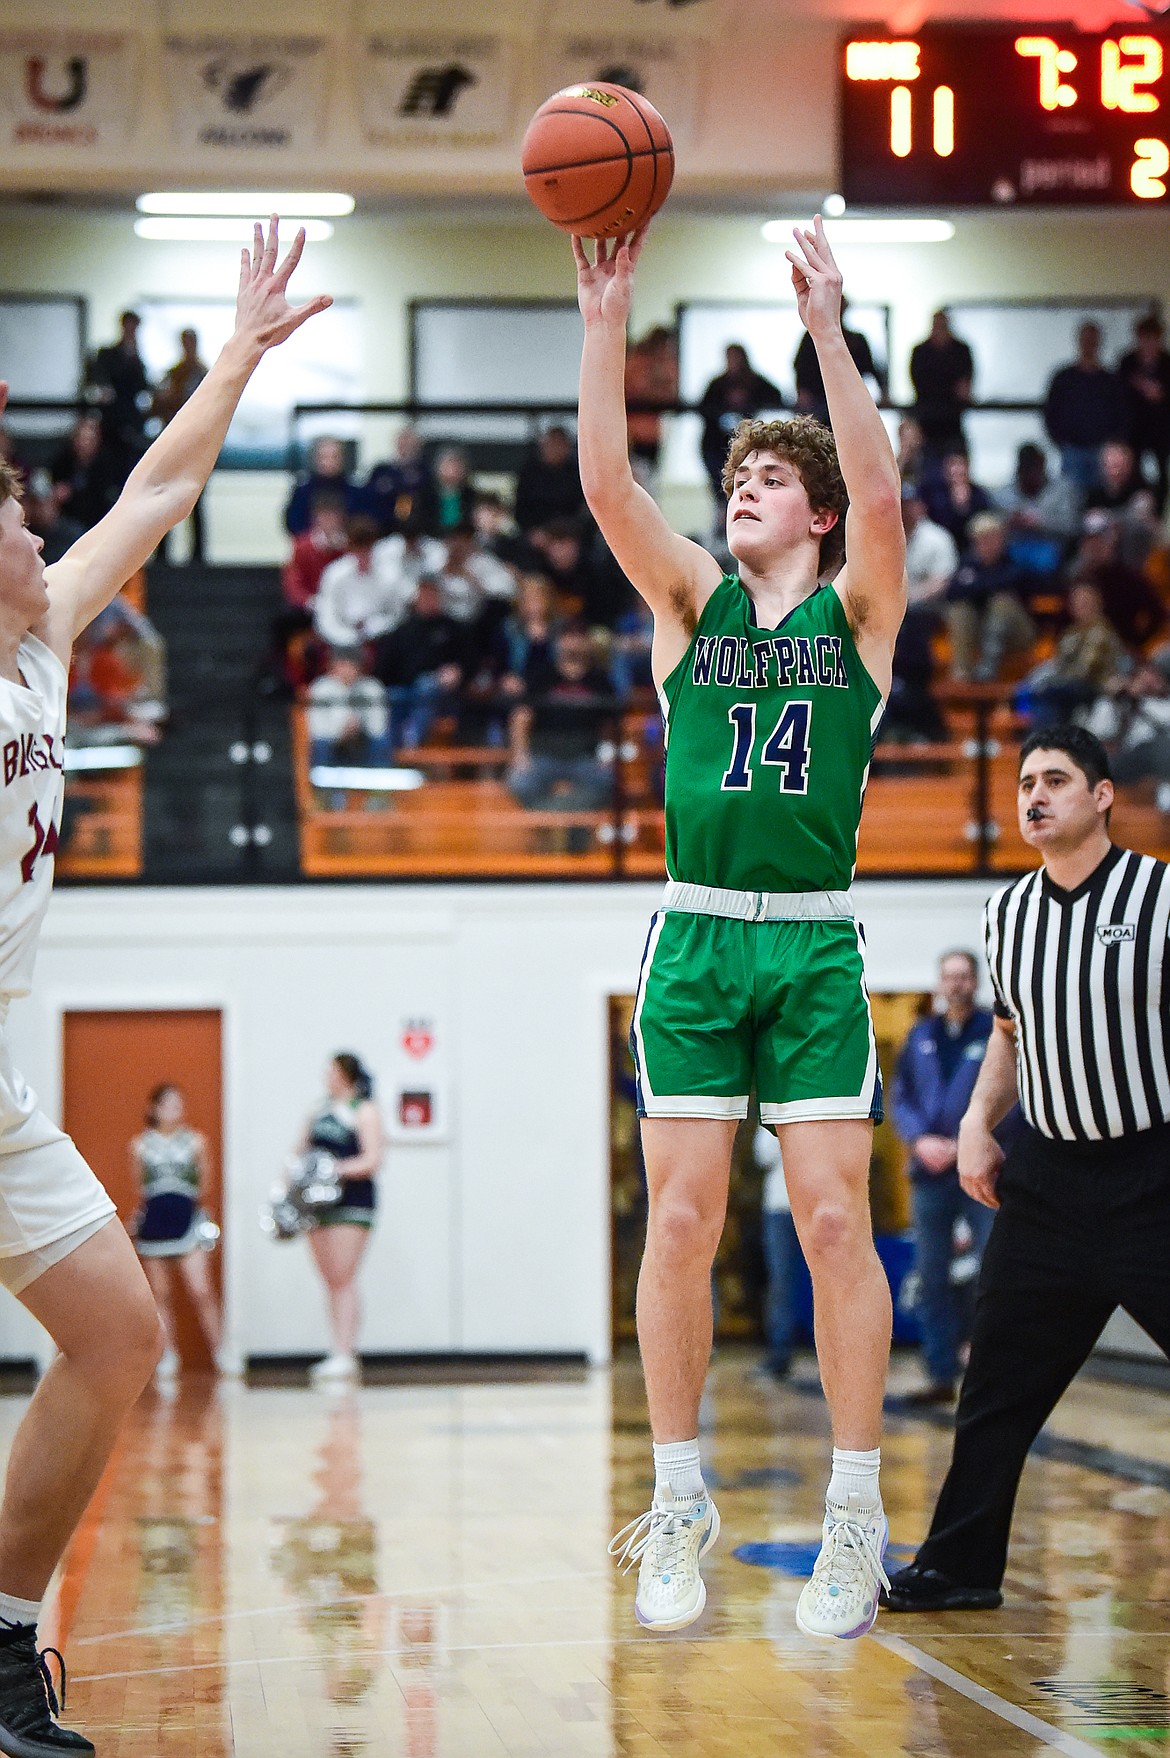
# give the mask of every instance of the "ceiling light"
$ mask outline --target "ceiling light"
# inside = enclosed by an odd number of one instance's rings
[[[828,218],[823,223],[829,244],[886,244],[939,243],[948,241],[954,236],[955,226],[948,220],[904,216],[897,218]],[[767,222],[761,230],[767,242],[791,244],[794,227],[811,225],[810,220],[784,219]]]
[[[242,216],[249,219],[261,215],[292,213],[300,216],[322,218],[346,216],[354,211],[355,201],[351,195],[340,193],[283,193],[244,191],[240,192],[157,192],[140,195],[135,203],[138,211],[145,214],[201,216]]]
[[[140,238],[166,241],[251,243],[254,235],[253,228],[254,222],[243,218],[161,216],[140,218],[134,221],[134,231]],[[291,240],[298,227],[303,227],[308,242],[321,242],[333,236],[334,228],[328,220],[282,217],[283,234],[286,241]]]

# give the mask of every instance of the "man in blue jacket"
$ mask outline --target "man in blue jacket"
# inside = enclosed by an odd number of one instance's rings
[[[900,1053],[892,1094],[892,1120],[909,1148],[916,1247],[915,1268],[919,1285],[917,1313],[929,1383],[904,1401],[913,1406],[953,1404],[958,1378],[962,1293],[951,1281],[954,1226],[961,1216],[973,1233],[973,1251],[981,1258],[995,1213],[962,1192],[957,1171],[958,1126],[967,1108],[993,1026],[991,1011],[975,1007],[979,970],[973,953],[957,951],[946,954],[940,964],[936,1011],[913,1026]]]

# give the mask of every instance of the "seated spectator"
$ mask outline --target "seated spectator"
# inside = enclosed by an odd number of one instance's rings
[[[923,486],[923,495],[931,520],[949,532],[960,550],[967,548],[967,537],[971,521],[978,514],[992,509],[991,497],[985,488],[971,480],[968,457],[965,452],[956,449],[944,454],[941,463],[941,479]]]
[[[1070,570],[1070,583],[1087,582],[1097,587],[1107,616],[1127,646],[1134,649],[1144,647],[1164,626],[1166,614],[1162,600],[1151,581],[1124,559],[1121,552],[1122,523],[1104,509],[1094,509],[1085,514],[1082,542]]]
[[[1152,778],[1157,783],[1156,800],[1159,811],[1170,815],[1170,645],[1158,648],[1130,674],[1116,676],[1107,692],[1079,717],[1084,725],[1108,746],[1115,781],[1122,786]]]
[[[612,796],[612,765],[601,760],[597,751],[609,727],[613,709],[609,680],[596,663],[589,630],[580,622],[567,625],[556,637],[552,665],[533,663],[527,669],[524,700],[514,709],[511,720],[511,762],[506,784],[523,807],[571,812],[599,810]],[[579,850],[589,846],[589,832],[574,832],[570,844]]]
[[[412,748],[425,742],[436,720],[458,714],[458,693],[465,674],[467,630],[444,610],[441,578],[425,574],[419,581],[412,604],[401,621],[377,642],[373,670],[386,687],[390,706],[392,748]]]
[[[596,574],[585,551],[580,527],[569,521],[558,521],[532,530],[531,540],[540,557],[540,569],[551,577],[558,599],[558,608],[563,615],[574,617],[582,616],[589,622],[594,622],[594,602],[598,595]]]
[[[539,556],[528,537],[520,532],[503,498],[495,493],[476,492],[473,510],[473,524],[480,547],[519,572],[527,572],[539,566]]]
[[[959,681],[991,682],[998,678],[1009,654],[1025,651],[1035,640],[1036,629],[1024,605],[1029,577],[1008,557],[1005,520],[997,514],[986,512],[975,515],[969,526],[970,546],[947,589],[946,617],[952,644],[952,677]]]
[[[486,610],[494,607],[499,615],[515,595],[516,579],[514,571],[479,543],[474,523],[468,522],[453,528],[447,535],[446,558],[439,576],[445,611],[459,622],[474,623]]]
[[[552,666],[553,643],[561,625],[557,617],[553,586],[547,575],[533,572],[520,575],[513,602],[507,615],[497,629],[492,645],[492,669],[506,693],[521,694],[525,680],[533,667]]]
[[[615,625],[610,651],[610,679],[614,694],[622,701],[628,701],[636,690],[656,692],[651,663],[654,629],[653,613],[640,597],[631,608],[620,615]]]
[[[1068,603],[1071,624],[1062,636],[1054,654],[1034,668],[1025,679],[1016,697],[1016,707],[1030,718],[1034,727],[1049,726],[1068,720],[1075,711],[1095,701],[1122,667],[1127,667],[1127,652],[1116,629],[1105,615],[1099,588],[1083,581],[1070,589]]]
[[[1108,440],[1127,438],[1129,415],[1125,389],[1119,376],[1106,368],[1100,356],[1102,333],[1099,324],[1087,320],[1077,331],[1077,359],[1056,370],[1049,383],[1044,406],[1044,423],[1049,437],[1060,450],[1062,473],[1085,492],[1098,485],[1101,449]]]
[[[432,487],[431,473],[423,451],[423,442],[416,428],[405,426],[396,434],[394,459],[377,464],[371,469],[364,486],[365,509],[375,518],[384,534],[400,531],[417,518],[425,507]]]
[[[456,527],[472,522],[475,494],[470,478],[469,463],[466,455],[459,447],[447,447],[439,452],[435,459],[432,480],[420,510],[425,528],[432,536],[443,537]]]
[[[625,395],[627,406],[627,431],[631,463],[635,477],[652,493],[656,483],[662,436],[662,412],[677,403],[679,395],[679,376],[677,338],[674,330],[658,324],[627,348],[625,374]]]
[[[404,609],[412,601],[422,576],[440,573],[447,563],[447,548],[444,542],[425,533],[420,519],[412,517],[400,531],[381,539],[376,547],[376,563],[380,572],[397,581],[399,595]]]
[[[997,509],[1006,516],[1009,558],[1031,575],[1055,576],[1070,546],[1080,531],[1081,495],[1074,482],[1066,476],[1050,478],[1045,450],[1033,442],[1026,442],[1019,447],[1014,480],[996,496]]]
[[[309,621],[324,569],[346,552],[349,546],[344,499],[333,494],[323,493],[313,499],[308,528],[294,539],[291,555],[281,569],[282,592],[286,605],[307,615]]]
[[[35,471],[29,480],[25,509],[27,527],[42,540],[41,558],[46,566],[58,562],[76,540],[83,535],[83,528],[78,521],[62,511],[48,471]]]
[[[934,664],[931,643],[940,621],[943,595],[958,566],[958,551],[950,533],[928,517],[921,490],[911,481],[902,486],[903,525],[907,540],[906,567],[908,590],[907,610],[896,643],[891,691],[882,730],[882,738],[914,742],[941,739],[945,729],[931,691]]]
[[[80,633],[74,646],[69,692],[70,742],[76,746],[130,742],[149,746],[157,743],[167,716],[166,651],[162,637],[149,619],[120,594]]]
[[[110,510],[120,491],[117,467],[104,443],[100,415],[92,413],[80,417],[75,423],[68,437],[49,462],[49,472],[62,511],[87,531]]]
[[[924,477],[926,461],[926,449],[922,429],[913,416],[905,415],[899,421],[897,429],[896,461],[902,481],[921,482]]]
[[[378,524],[367,515],[357,515],[349,519],[347,530],[349,552],[326,565],[321,575],[313,616],[315,631],[330,648],[351,648],[377,638],[400,622],[410,595],[395,556],[387,551],[396,539],[379,540]]]
[[[307,695],[311,763],[314,768],[335,766],[382,767],[391,763],[391,745],[385,687],[367,673],[362,647],[336,647],[331,650],[326,671],[310,685]]]
[[[344,446],[338,438],[323,436],[313,442],[310,470],[298,477],[286,506],[284,518],[286,529],[294,538],[310,529],[312,503],[324,493],[343,500],[348,517],[354,517],[363,511],[363,493],[346,471]]]
[[[270,651],[260,670],[259,687],[264,694],[289,694],[306,683],[319,670],[323,651],[319,645],[302,639],[313,627],[313,613],[323,571],[334,561],[345,555],[349,547],[344,501],[339,497],[324,493],[313,499],[310,528],[293,540],[292,553],[281,569],[283,607],[270,623]]]
[[[1109,440],[1100,448],[1097,483],[1087,491],[1084,501],[1084,510],[1101,509],[1120,515],[1124,514],[1136,495],[1146,489],[1137,466],[1137,462],[1133,448],[1122,441]]]
[[[562,425],[548,427],[540,436],[534,451],[522,464],[518,474],[515,497],[515,515],[518,526],[524,531],[562,519],[578,519],[583,512],[585,504],[575,449],[570,435]]]

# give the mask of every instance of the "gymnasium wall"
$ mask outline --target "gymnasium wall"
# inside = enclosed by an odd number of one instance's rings
[[[473,218],[459,208],[448,216],[365,216],[340,222],[333,239],[310,248],[297,279],[302,297],[323,289],[356,302],[358,358],[353,363],[365,399],[394,401],[409,395],[409,301],[430,298],[572,298],[575,283],[566,239],[537,218]],[[847,287],[858,301],[876,300],[892,307],[894,397],[910,395],[905,366],[936,305],[956,300],[1135,295],[1142,298],[1166,293],[1165,218],[1161,214],[1112,213],[1107,227],[1092,215],[1046,215],[1042,226],[1006,214],[957,216],[955,238],[944,245],[841,248]],[[118,311],[146,297],[194,299],[231,296],[238,262],[233,247],[150,242],[135,238],[129,213],[0,208],[0,292],[76,292],[88,300],[91,345],[113,336]],[[752,214],[716,217],[678,211],[660,216],[640,267],[633,330],[672,319],[678,302],[782,300],[789,291],[782,248],[764,241],[759,227],[786,205],[780,199]],[[288,482],[281,473],[218,472],[208,494],[211,557],[222,562],[278,562],[286,549],[280,519]],[[685,493],[667,511],[685,527],[705,514],[702,491],[694,505]]]
[[[484,887],[325,888],[242,891],[61,891],[49,911],[33,997],[15,1004],[9,1020],[16,1060],[52,1115],[60,1115],[62,1014],[72,1008],[222,1008],[224,1016],[225,1284],[229,1330],[246,1355],[307,1353],[325,1346],[322,1301],[303,1244],[274,1245],[258,1228],[258,1211],[307,1110],[319,1093],[321,1068],[331,1051],[353,1046],[370,1060],[388,1110],[402,1069],[401,1039],[406,1022],[428,1021],[435,1040],[432,1082],[440,1097],[438,1138],[392,1141],[381,1183],[382,1211],[364,1278],[368,1309],[362,1344],[370,1352],[579,1352],[604,1360],[609,1346],[608,994],[633,992],[656,886]],[[931,986],[941,951],[977,942],[984,883],[859,885],[872,987],[900,990]],[[40,1333],[11,1302],[0,1303],[0,1357],[28,1355]]]

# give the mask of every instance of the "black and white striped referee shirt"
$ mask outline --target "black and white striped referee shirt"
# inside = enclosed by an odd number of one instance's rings
[[[990,898],[985,915],[987,955],[998,1015],[1015,1023],[1020,1102],[1026,1121],[1048,1138],[1080,1142],[1120,1138],[1170,1121],[1170,868],[1163,861],[1114,847],[1090,876],[1074,890],[1062,890],[1042,868]]]

